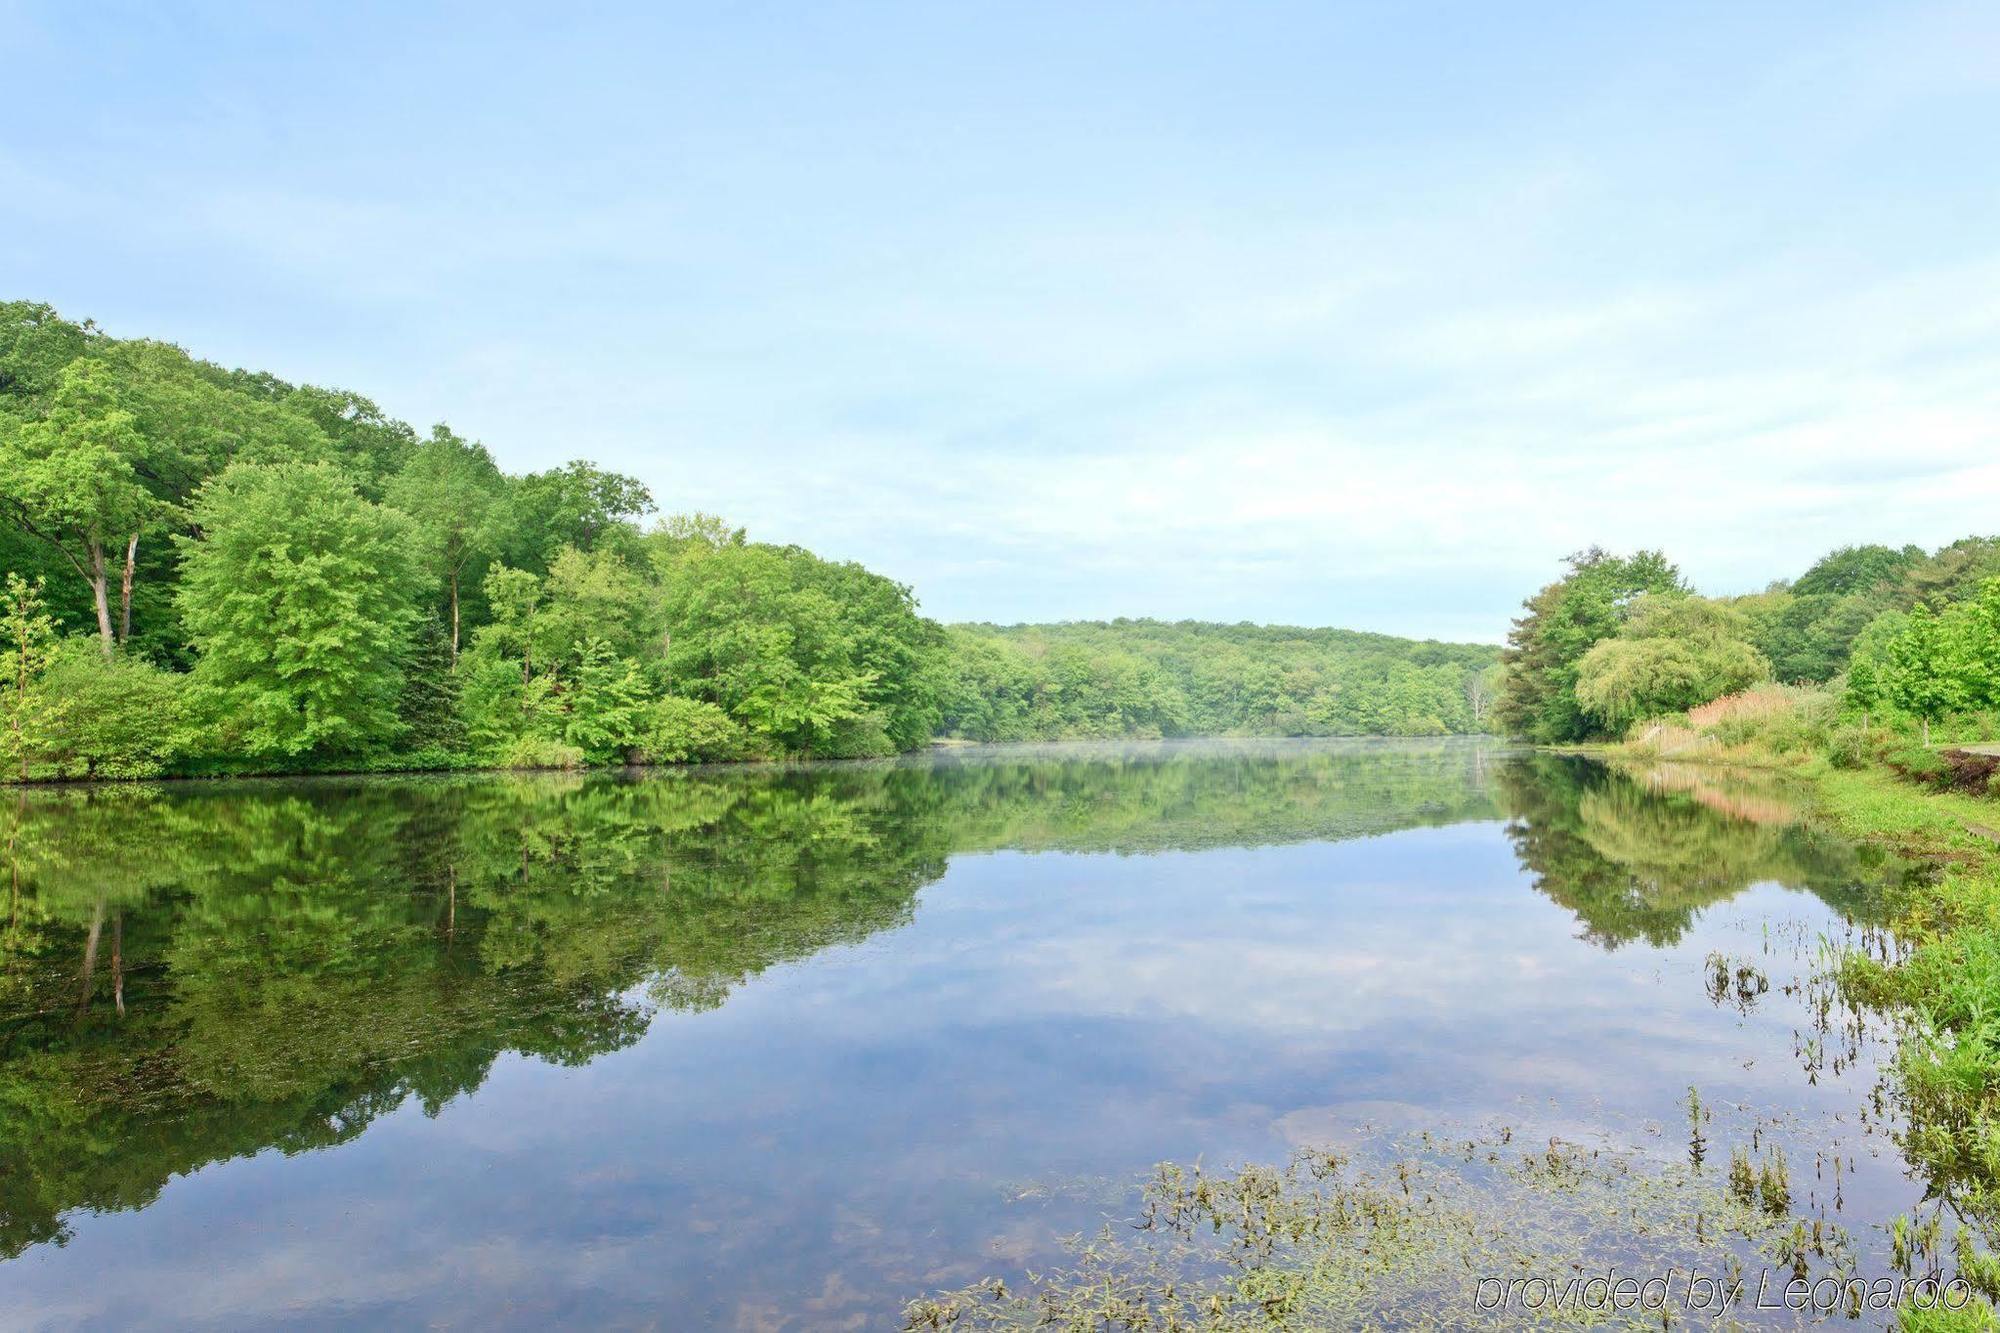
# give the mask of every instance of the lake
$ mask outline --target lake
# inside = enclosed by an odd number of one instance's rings
[[[895,1328],[910,1298],[1059,1260],[1062,1237],[1129,1214],[1132,1185],[1157,1161],[1280,1162],[1297,1146],[1503,1122],[1516,1139],[1617,1143],[1668,1161],[1687,1155],[1689,1087],[1717,1112],[1716,1141],[1739,1129],[1791,1145],[1795,1207],[1852,1228],[1865,1261],[1882,1251],[1881,1223],[1920,1200],[1873,1094],[1888,1048],[1866,1024],[1829,1022],[1813,978],[1825,943],[1890,948],[1873,923],[1896,866],[1802,824],[1784,794],[1683,770],[1622,777],[1588,761],[1454,742],[1209,742],[952,750],[896,762],[572,776],[330,779],[19,790],[0,815],[9,870],[0,1007],[0,1326],[370,1325]]]

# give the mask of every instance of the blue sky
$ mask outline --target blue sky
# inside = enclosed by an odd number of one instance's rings
[[[1749,590],[1846,541],[1941,542],[2000,522],[2000,7],[1903,4],[861,5],[28,5],[0,2],[9,130],[0,140],[0,289],[218,360],[361,391],[418,426],[446,419],[519,471],[583,455],[645,479],[666,510],[701,509],[909,581],[936,616],[1004,620],[1123,615],[1273,620],[1491,640],[1570,549],[1663,545],[1707,591]]]

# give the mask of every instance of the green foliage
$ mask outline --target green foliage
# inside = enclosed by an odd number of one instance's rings
[[[1885,701],[1919,719],[1927,743],[1933,721],[1955,713],[2000,708],[2000,577],[1984,580],[1976,597],[1947,605],[1941,613],[1920,602],[1901,622],[1901,628],[1855,664],[1860,673],[1859,685],[1850,671],[1849,691],[1857,707],[1866,707],[1870,701]]]
[[[467,735],[460,711],[460,680],[453,668],[451,645],[443,622],[434,613],[421,618],[413,636],[410,655],[403,664],[403,686],[397,705],[397,717],[403,728],[401,743],[406,750],[454,753],[463,749]]]
[[[1871,591],[1880,585],[1897,579],[1924,559],[1924,552],[1914,545],[1896,549],[1881,545],[1843,546],[1818,560],[1793,584],[1793,591],[1801,596],[1851,594]]]
[[[664,585],[667,677],[674,693],[714,704],[746,727],[754,737],[788,753],[828,755],[877,752],[880,737],[890,751],[927,743],[937,726],[936,680],[941,670],[942,632],[920,616],[910,590],[854,565],[826,562],[799,548],[730,541],[719,544],[658,534],[650,539]]]
[[[107,662],[88,641],[71,638],[62,645],[45,674],[44,687],[65,703],[60,719],[48,732],[42,752],[45,776],[63,778],[142,778],[168,773],[185,746],[185,677],[161,669],[139,657],[120,652]]]
[[[634,664],[618,657],[604,640],[593,635],[585,639],[579,648],[575,670],[560,700],[563,742],[577,749],[588,763],[601,764],[624,760],[639,741],[647,702],[644,684]]]
[[[507,481],[482,446],[465,441],[440,424],[429,440],[415,448],[406,464],[387,482],[386,502],[413,518],[421,545],[423,564],[445,595],[450,658],[456,661],[461,631],[460,583],[476,574],[479,565],[496,551],[507,524]]]
[[[1849,659],[1856,637],[1879,615],[1883,598],[1875,593],[1836,594],[1828,593],[1794,595],[1781,592],[1741,601],[1750,615],[1749,638],[1770,662],[1774,678],[1788,682],[1823,682],[1835,676]]]
[[[751,749],[747,732],[720,708],[703,701],[666,696],[648,703],[641,718],[637,749],[640,762],[660,764],[731,761],[747,757]]]
[[[1604,732],[1577,697],[1576,686],[1580,663],[1594,646],[1618,633],[1635,601],[1648,595],[1663,597],[1685,596],[1687,590],[1676,568],[1658,551],[1642,551],[1630,557],[1616,557],[1596,547],[1569,557],[1569,572],[1525,602],[1527,614],[1514,622],[1505,656],[1507,676],[1496,716],[1506,733],[1541,743],[1563,743],[1589,739]]]
[[[110,654],[116,635],[108,594],[110,551],[158,520],[162,507],[140,478],[146,447],[134,414],[119,402],[114,375],[102,361],[80,357],[60,369],[45,412],[18,423],[0,415],[0,506],[18,529],[53,548],[91,588],[103,653]]]
[[[549,471],[524,476],[512,483],[510,502],[511,515],[501,554],[510,565],[543,573],[564,546],[590,552],[606,542],[619,547],[629,545],[634,535],[629,522],[653,510],[653,500],[647,488],[637,480],[599,468],[580,459]]]
[[[1090,737],[1243,734],[1286,735],[1431,735],[1479,731],[1490,713],[1496,651],[1481,645],[1420,642],[1342,630],[1139,620],[1008,627],[953,626],[941,689],[944,731],[984,742]]]
[[[1746,641],[1748,619],[1730,607],[1693,596],[1644,597],[1635,602],[1617,635],[1594,645],[1577,664],[1575,693],[1581,707],[1609,730],[1619,733],[1636,720],[1682,711],[1741,690],[1769,676],[1769,662]]]
[[[2000,713],[2000,575],[2000,540],[1978,538],[1956,542],[1928,558],[1915,548],[1849,547],[1825,557],[1796,584],[1721,603],[1686,596],[1663,561],[1639,570],[1594,550],[1572,560],[1571,574],[1538,592],[1510,639],[1508,673],[1499,715],[1509,733],[1545,743],[1573,741],[1621,731],[1639,721],[1691,709],[1767,678],[1806,684],[1830,681],[1863,732],[1883,713],[1892,726],[1914,725],[1928,744],[1933,723],[1950,722],[1960,734],[1986,738]],[[1784,709],[1756,722],[1756,742],[1790,753],[1827,741],[1831,725]],[[1664,577],[1666,585],[1647,597],[1641,584]],[[1734,744],[1719,725],[1703,732]]]
[[[5,729],[0,738],[6,770],[24,781],[31,776],[31,767],[41,761],[70,705],[65,695],[51,687],[45,676],[58,647],[55,623],[46,612],[40,579],[31,584],[11,570],[6,576],[4,607],[0,605],[0,715],[4,715]]]
[[[536,735],[519,736],[508,743],[494,757],[495,766],[512,769],[576,769],[584,766],[587,757],[578,746]]]
[[[182,539],[181,615],[200,658],[194,675],[205,708],[229,749],[255,757],[365,751],[382,746],[402,731],[396,708],[420,583],[408,518],[360,498],[345,475],[327,464],[238,465],[203,486],[193,505],[201,539]]]

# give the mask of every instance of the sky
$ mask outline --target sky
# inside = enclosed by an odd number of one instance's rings
[[[1847,542],[1937,545],[2000,523],[2000,6],[1905,3],[1393,4],[83,5],[0,1],[8,128],[0,138],[0,297],[43,300],[120,336],[158,336],[211,360],[361,392],[420,428],[445,420],[518,472],[585,457],[648,482],[663,512],[700,510],[906,581],[938,618],[1003,622],[1126,615],[1338,625],[1421,636],[1498,640],[1522,599],[1582,546],[1663,547],[1704,592],[1752,591]]]

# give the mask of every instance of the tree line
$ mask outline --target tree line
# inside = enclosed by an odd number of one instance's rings
[[[1990,733],[2000,710],[2000,537],[1967,537],[1928,553],[1917,547],[1851,546],[1832,551],[1793,581],[1780,581],[1755,594],[1716,598],[1698,596],[1662,552],[1645,550],[1623,557],[1595,547],[1570,557],[1566,573],[1528,599],[1509,636],[1496,718],[1506,733],[1548,745],[1621,737],[1637,725],[1693,709],[1764,683],[1801,687],[1830,700],[1865,729],[1879,722],[1911,728],[1928,746],[1934,723]]]
[[[586,462],[510,476],[483,446],[440,424],[423,435],[362,396],[219,367],[162,341],[116,338],[43,305],[11,301],[0,308],[0,773],[15,779],[353,767],[560,766],[895,754],[947,733],[981,740],[1241,732],[1424,734],[1479,729],[1491,650],[1316,631],[1145,624],[948,630],[920,614],[912,590],[856,565],[759,542],[711,515],[660,516],[644,483]]]
[[[1420,641],[1335,629],[1122,619],[1116,621],[1004,626],[954,625],[941,705],[946,734],[986,742],[1113,736],[1255,735],[1274,736],[1429,736],[1488,731],[1499,678],[1497,650],[1487,645]]]

